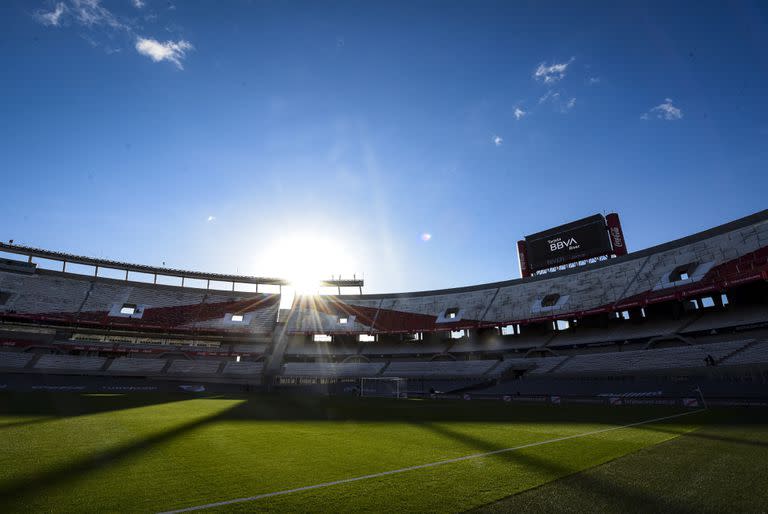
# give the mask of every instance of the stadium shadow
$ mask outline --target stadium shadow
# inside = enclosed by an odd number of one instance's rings
[[[16,428],[24,426],[28,426],[48,422],[58,418],[52,417],[46,417],[44,418],[6,423],[0,424],[0,430]]]
[[[73,462],[68,462],[32,477],[14,480],[0,486],[0,511],[13,511],[13,509],[6,510],[2,509],[3,505],[17,501],[30,494],[38,495],[46,488],[61,486],[81,478],[87,474],[99,471],[119,463],[124,460],[147,451],[154,446],[162,444],[221,418],[224,412],[218,412],[178,426],[143,439],[119,446],[102,452],[89,455]]]
[[[664,512],[678,514],[688,513],[691,511],[683,506],[676,508],[666,504],[662,505],[653,495],[646,493],[638,488],[619,487],[617,483],[583,475],[585,482],[591,491],[610,500],[620,498],[638,506],[643,505],[643,512]],[[520,451],[515,450],[493,455],[487,458],[502,459],[512,464],[516,464],[545,471],[553,476],[552,480],[556,480],[585,471],[590,467],[575,470],[554,462]],[[474,448],[481,452],[489,452],[501,449],[498,445],[464,433],[441,426],[428,423],[418,425],[437,434],[451,438],[463,444]]]
[[[705,427],[692,431],[683,431],[667,428],[663,428],[656,426],[645,426],[646,429],[658,432],[677,435],[679,436],[686,435],[691,437],[729,443],[744,445],[750,445],[759,447],[768,448],[768,441],[763,441],[751,439],[745,439],[735,438],[704,432],[700,431],[707,428]],[[768,433],[768,426],[766,426],[766,433]]]
[[[443,400],[437,401],[372,399],[282,395],[278,396],[226,396],[227,399],[244,399],[243,403],[226,413],[226,419],[248,421],[266,420],[273,421],[327,421],[412,422],[416,420],[427,422],[472,421],[523,423],[587,423],[626,424],[687,411],[672,407],[645,406],[624,408],[601,406],[553,406],[542,404],[510,404],[499,401],[483,401]]]
[[[120,395],[94,395],[78,393],[60,392],[51,393],[45,392],[33,392],[31,393],[6,393],[0,394],[0,416],[6,415],[15,416],[45,416],[49,419],[80,416],[170,403],[197,398],[188,394],[135,393]],[[8,425],[0,425],[1,428]]]

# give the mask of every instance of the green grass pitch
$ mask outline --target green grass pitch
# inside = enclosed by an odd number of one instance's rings
[[[161,512],[314,485],[587,433],[684,412],[673,408],[647,407],[520,406],[493,401],[403,400],[272,396],[230,396],[210,397],[152,394],[106,395],[0,393],[0,512]],[[768,414],[758,410],[709,410],[662,421],[598,433],[462,461],[207,509],[200,512],[292,511],[297,512],[453,512],[472,510],[495,512],[720,512],[724,511],[761,512],[768,510]]]

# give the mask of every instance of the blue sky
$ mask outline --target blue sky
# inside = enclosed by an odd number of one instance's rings
[[[449,287],[518,277],[515,243],[522,235],[598,212],[620,212],[630,250],[647,247],[766,208],[768,144],[768,8],[764,2],[647,4],[550,2],[236,2],[60,0],[38,1],[0,2],[0,169],[2,188],[0,239],[60,250],[150,264],[246,274],[284,274],[309,263],[314,272],[365,274],[368,293]]]

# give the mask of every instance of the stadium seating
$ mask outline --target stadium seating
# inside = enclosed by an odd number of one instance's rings
[[[721,363],[721,365],[737,365],[760,364],[764,364],[768,363],[768,341],[758,341],[749,345],[727,357]]]
[[[68,355],[47,354],[41,356],[35,365],[35,369],[42,370],[73,371],[98,371],[103,367],[106,362],[106,358],[100,357],[91,357]]]
[[[239,376],[254,376],[263,374],[264,362],[258,362],[242,361],[238,362],[230,361],[225,364],[222,372],[224,375]]]
[[[713,343],[704,345],[684,346],[661,349],[575,355],[569,358],[557,371],[563,373],[599,372],[603,373],[676,368],[703,367],[705,356],[710,355],[716,360],[736,351],[752,342],[751,340],[738,340],[720,343]]]
[[[530,358],[518,358],[506,359],[497,366],[493,371],[493,375],[500,375],[512,369],[519,370],[527,370],[532,374],[538,374],[549,373],[561,363],[568,358],[564,356],[552,356],[554,357]]]
[[[391,362],[388,367],[384,370],[383,375],[387,376],[402,377],[417,377],[440,376],[452,377],[469,376],[481,376],[490,370],[493,366],[497,365],[499,361],[493,360],[465,360],[461,361],[411,361]]]
[[[0,368],[23,368],[33,359],[33,354],[12,352],[0,352]]]
[[[111,364],[107,370],[112,373],[131,374],[159,374],[167,362],[163,359],[139,358],[116,358]]]
[[[379,374],[385,363],[285,363],[282,374],[285,376],[304,377],[302,376],[321,377],[327,377],[331,376],[340,377],[366,377],[375,376]]]
[[[209,375],[216,374],[221,363],[217,360],[173,360],[167,372],[171,374],[202,375]]]

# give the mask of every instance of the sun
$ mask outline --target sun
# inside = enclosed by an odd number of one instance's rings
[[[261,254],[257,264],[261,273],[267,274],[286,279],[297,294],[316,294],[320,288],[320,282],[339,275],[350,276],[355,272],[355,263],[347,251],[343,242],[327,237],[311,234],[298,233],[280,237],[266,246]]]

